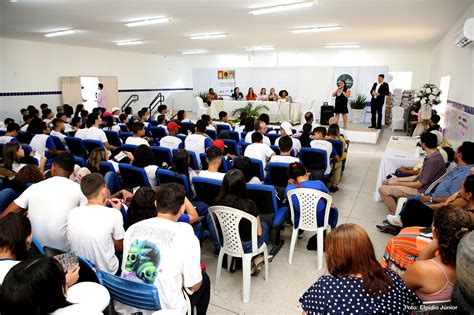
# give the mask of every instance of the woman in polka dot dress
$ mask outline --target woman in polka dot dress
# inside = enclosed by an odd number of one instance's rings
[[[330,275],[324,275],[303,294],[299,301],[304,314],[319,314],[323,313],[348,314],[378,314],[382,313],[399,314],[408,314],[421,303],[414,293],[407,288],[401,278],[391,270],[382,268],[376,259],[373,246],[367,234],[360,226],[353,224],[342,224],[328,234],[326,241],[326,253],[327,267]]]

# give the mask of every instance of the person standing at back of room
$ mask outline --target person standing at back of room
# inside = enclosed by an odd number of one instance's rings
[[[381,129],[382,121],[382,111],[385,100],[385,96],[389,94],[389,86],[384,80],[384,74],[379,74],[377,82],[374,83],[370,92],[372,96],[371,101],[371,125],[369,128]]]
[[[103,91],[104,85],[101,83],[98,84],[98,89],[96,103],[97,101],[97,106],[101,108],[107,108],[107,94],[104,89]]]

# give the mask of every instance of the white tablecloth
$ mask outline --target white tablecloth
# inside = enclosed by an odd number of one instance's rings
[[[411,167],[417,164],[423,157],[415,157],[416,145],[419,140],[420,139],[411,137],[392,136],[389,141],[382,157],[380,165],[374,194],[374,198],[377,202],[382,201],[378,191],[379,188],[388,175],[394,172],[398,168],[402,166]]]
[[[281,122],[288,121],[294,123],[300,123],[301,115],[301,103],[278,102],[262,101],[250,101],[253,105],[253,107],[263,104],[267,105],[269,107],[269,111],[262,110],[261,113],[267,113],[270,117],[270,121],[275,122]],[[234,116],[232,114],[234,110],[243,107],[247,105],[249,101],[220,100],[215,100],[211,102],[210,111],[210,115],[212,119],[219,119],[218,115],[220,111],[227,111],[229,119],[233,119],[238,118],[238,115]]]

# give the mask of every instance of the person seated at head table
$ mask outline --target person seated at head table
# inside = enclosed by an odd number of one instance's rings
[[[243,100],[244,98],[244,96],[242,92],[241,93],[239,87],[235,87],[234,89],[234,93],[232,95],[232,99],[235,100]]]
[[[269,93],[268,98],[267,96],[268,101],[278,101],[278,94],[277,96],[276,92],[274,88],[271,88]]]
[[[223,99],[216,94],[218,93],[215,93],[213,88],[210,88],[209,91],[207,101],[208,106],[211,106],[212,101],[215,100],[219,100]]]
[[[257,95],[254,92],[253,88],[251,86],[248,90],[248,92],[246,96],[246,100],[252,101],[257,99]]]
[[[286,102],[289,102],[289,96],[287,91],[286,90],[282,90],[280,91],[278,97],[279,95],[278,99]]]
[[[261,88],[260,94],[258,95],[257,100],[266,101],[267,99],[266,88]]]

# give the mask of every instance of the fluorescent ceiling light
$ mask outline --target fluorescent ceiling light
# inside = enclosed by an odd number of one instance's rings
[[[208,52],[207,50],[196,50],[192,51],[184,51],[180,52],[184,55],[193,54],[200,54]]]
[[[135,45],[139,45],[143,44],[143,41],[139,40],[135,40],[137,41],[129,41],[117,42],[116,45],[121,46]]]
[[[317,4],[317,0],[314,1],[297,3],[284,5],[280,5],[266,8],[254,10],[255,11],[250,11],[249,14],[254,15],[258,15],[272,13],[297,9],[305,8],[313,6]]]
[[[323,46],[326,48],[358,48],[361,46],[358,44],[327,44]]]
[[[227,36],[227,34],[223,33],[219,33],[215,34],[207,34],[195,35],[191,35],[190,38],[194,40],[201,39],[211,39],[226,38]]]
[[[245,49],[248,51],[271,51],[276,49],[272,46],[256,46],[254,47],[249,47]]]
[[[339,30],[343,27],[339,26],[326,26],[322,27],[319,27],[307,28],[291,30],[291,33],[295,34],[308,33],[316,32],[335,31]]]
[[[46,37],[54,37],[58,36],[67,35],[73,34],[77,32],[77,30],[73,29],[69,30],[66,30],[50,33],[43,35]]]
[[[172,19],[168,17],[162,17],[164,18],[146,19],[144,20],[127,23],[126,22],[125,26],[130,27],[142,26],[156,24],[164,23],[172,21]]]

